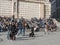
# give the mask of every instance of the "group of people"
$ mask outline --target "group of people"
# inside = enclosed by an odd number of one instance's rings
[[[44,28],[45,32],[51,31],[52,32],[57,30],[57,26],[55,21],[51,18],[47,19],[42,19],[44,20],[40,19],[40,23],[38,24],[42,24],[39,26],[42,28]]]
[[[54,23],[52,19],[47,19],[49,20],[45,19],[41,19],[41,17],[38,21],[38,19],[34,20],[32,19],[29,21],[27,21],[23,18],[19,19],[15,19],[13,15],[12,18],[0,17],[0,32],[5,31],[9,32],[7,34],[7,38],[13,40],[14,40],[16,39],[16,35],[20,35],[25,36],[26,27],[28,31],[28,29],[31,29],[31,33],[29,33],[29,37],[34,37],[35,36],[34,31],[38,32],[39,30],[40,32],[40,28],[43,28],[45,33],[47,33],[49,30],[54,31],[52,30],[56,28],[56,24]]]

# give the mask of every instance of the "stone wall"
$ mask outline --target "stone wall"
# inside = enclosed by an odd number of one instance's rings
[[[44,18],[44,4],[43,3],[39,3],[29,2],[19,1],[18,4],[18,11],[17,8],[16,9],[17,11],[16,12],[12,12],[14,11],[13,8],[15,6],[11,5],[14,4],[12,2],[14,1],[10,0],[0,0],[0,16],[12,16],[14,14],[16,17],[18,15],[19,18],[23,16],[25,18],[29,19],[34,17],[41,18],[39,17]]]
[[[0,16],[11,16],[12,14],[12,1],[8,0],[0,0]]]
[[[23,2],[19,2],[19,17],[21,17],[21,16],[25,18],[31,18],[35,17],[39,18],[40,16],[40,4],[36,3]]]

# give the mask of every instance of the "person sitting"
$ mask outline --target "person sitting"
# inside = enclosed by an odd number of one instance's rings
[[[29,37],[34,37],[35,36],[34,31],[34,26],[32,26],[31,29],[31,33],[29,33]]]

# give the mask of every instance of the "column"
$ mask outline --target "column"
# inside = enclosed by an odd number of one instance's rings
[[[40,6],[40,18],[44,18],[45,17],[44,14],[44,3],[41,3]]]
[[[12,0],[12,15],[16,16],[14,17],[17,18],[18,17],[17,10],[17,0]]]

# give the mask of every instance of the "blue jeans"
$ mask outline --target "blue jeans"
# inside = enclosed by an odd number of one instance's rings
[[[19,29],[20,33],[17,35],[22,34],[24,37],[25,33],[25,28],[21,28]]]
[[[7,38],[10,39],[10,35],[9,37],[10,34],[10,31],[8,30],[7,34]]]
[[[25,28],[21,29],[23,30],[23,37],[25,34]]]
[[[20,34],[22,34],[22,28],[18,29],[20,30]]]
[[[3,31],[1,27],[0,28],[0,32],[2,32]]]

